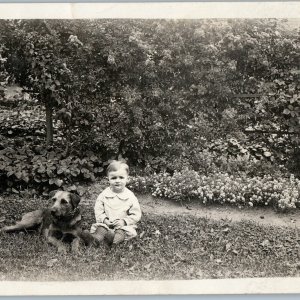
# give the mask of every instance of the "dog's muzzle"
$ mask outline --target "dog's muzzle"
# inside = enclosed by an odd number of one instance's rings
[[[52,216],[56,216],[56,217],[60,216],[60,212],[58,208],[54,207],[52,207],[50,211]]]

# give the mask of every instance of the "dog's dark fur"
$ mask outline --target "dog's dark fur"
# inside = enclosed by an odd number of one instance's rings
[[[2,228],[2,231],[7,232],[28,231],[37,229],[47,240],[51,244],[57,247],[58,251],[65,254],[67,251],[67,242],[71,243],[72,252],[78,252],[81,242],[88,246],[92,241],[93,239],[91,235],[87,230],[83,231],[80,225],[81,219],[81,215],[78,206],[80,201],[80,197],[72,193],[63,191],[52,191],[49,195],[53,203],[52,207],[45,209],[41,209],[25,214],[20,221],[13,225]]]

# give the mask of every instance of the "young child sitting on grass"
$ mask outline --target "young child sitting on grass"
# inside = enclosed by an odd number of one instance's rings
[[[141,218],[141,211],[139,203],[136,197],[126,186],[128,180],[129,168],[127,164],[123,162],[114,160],[109,165],[107,169],[107,174],[110,186],[105,189],[98,197],[96,201],[94,210],[95,212],[96,223],[92,225],[90,231],[95,240],[96,244],[100,244],[105,239],[114,245],[118,244],[124,241],[133,238],[137,235],[136,230],[136,224]]]

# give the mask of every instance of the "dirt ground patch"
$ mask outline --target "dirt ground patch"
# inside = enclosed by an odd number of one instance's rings
[[[162,199],[153,198],[151,195],[139,195],[138,197],[143,212],[161,215],[191,215],[199,217],[203,217],[214,220],[229,220],[235,222],[244,221],[251,221],[261,225],[294,228],[300,228],[300,211],[296,210],[288,213],[280,213],[269,207],[263,208],[241,208],[228,206],[214,205],[208,205],[206,206],[198,202],[191,202],[186,205],[182,205],[173,201]]]

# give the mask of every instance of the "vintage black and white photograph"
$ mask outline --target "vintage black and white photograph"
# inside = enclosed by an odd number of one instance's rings
[[[3,283],[13,281],[47,282],[204,280],[258,278],[299,278],[300,274],[300,37],[300,18],[235,18],[42,18],[0,18],[0,279]]]

